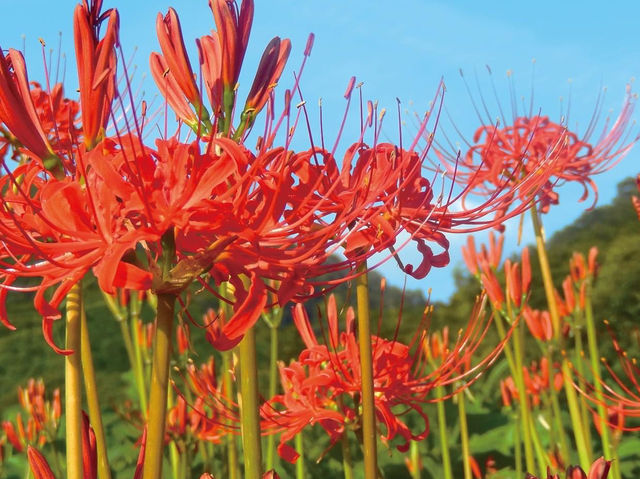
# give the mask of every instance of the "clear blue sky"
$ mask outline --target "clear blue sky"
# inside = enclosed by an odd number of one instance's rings
[[[400,2],[318,0],[257,0],[254,26],[245,63],[245,72],[254,70],[266,42],[275,35],[292,38],[293,47],[290,63],[281,82],[289,86],[292,69],[300,63],[308,32],[315,32],[316,42],[302,81],[303,92],[310,105],[322,96],[325,107],[325,130],[331,139],[342,113],[344,88],[353,74],[364,83],[364,94],[391,110],[395,109],[395,97],[401,98],[404,108],[421,112],[426,109],[441,78],[447,85],[445,105],[464,133],[471,135],[477,123],[458,71],[461,67],[470,78],[476,70],[484,82],[485,64],[491,66],[500,96],[506,104],[509,99],[505,72],[512,69],[518,93],[530,98],[532,59],[536,60],[534,81],[534,103],[543,113],[559,119],[560,97],[567,98],[571,87],[572,114],[570,126],[582,130],[591,115],[596,96],[604,85],[608,90],[604,111],[618,111],[626,83],[640,71],[640,44],[637,32],[640,3],[627,0],[569,2],[547,1],[525,2],[429,1],[407,0]],[[76,1],[4,0],[0,46],[21,48],[24,34],[31,80],[43,80],[39,36],[47,40],[47,47],[57,46],[58,32],[63,31],[63,50],[69,57],[66,72],[69,96],[75,88],[72,34],[72,12]],[[126,53],[138,48],[135,58],[141,72],[147,70],[149,52],[157,48],[154,30],[156,14],[171,5],[179,12],[186,39],[193,39],[213,28],[213,19],[205,0],[123,2],[104,0],[105,7],[117,7],[121,14],[121,38]],[[613,170],[596,178],[602,204],[612,199],[617,181],[640,172],[640,149],[636,148]],[[576,203],[580,192],[567,188],[561,190],[561,204],[545,217],[546,230],[552,231],[570,222],[582,212],[586,205]],[[435,299],[445,299],[452,291],[451,269],[434,271],[422,282],[409,281],[409,287],[426,289],[432,286]],[[459,246],[466,238],[452,236],[452,266],[460,263]],[[394,284],[402,284],[404,277],[390,273],[397,268],[391,263],[382,270]],[[345,144],[356,135],[356,118],[344,135]],[[195,47],[192,42],[190,53],[195,61]],[[252,79],[241,77],[246,88]],[[409,124],[405,134],[412,133]]]

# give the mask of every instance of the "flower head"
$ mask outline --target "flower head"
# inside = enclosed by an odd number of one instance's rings
[[[340,329],[335,298],[330,296],[327,306],[327,325],[324,344],[318,341],[304,308],[299,303],[294,310],[294,321],[306,347],[288,366],[280,364],[280,374],[284,392],[273,397],[262,407],[263,427],[269,434],[280,433],[279,454],[293,462],[298,456],[286,443],[308,425],[319,424],[327,433],[333,446],[349,429],[358,430],[360,426],[359,399],[362,385],[359,350],[355,334],[355,312],[350,308],[345,312],[345,329]],[[388,444],[396,438],[400,440],[396,447],[401,451],[408,450],[410,440],[422,440],[429,432],[429,420],[423,408],[426,403],[441,399],[430,399],[429,394],[435,387],[453,385],[457,393],[475,380],[483,369],[495,359],[501,350],[502,344],[472,367],[471,358],[487,330],[478,304],[467,330],[461,333],[452,345],[418,334],[409,346],[395,339],[391,340],[376,336],[372,336],[373,377],[376,415],[384,430],[380,433],[383,441]],[[403,418],[407,409],[415,412],[422,420],[423,426],[415,433]],[[437,348],[439,357],[423,356],[423,348],[426,343],[443,345]]]
[[[534,196],[541,212],[547,212],[551,205],[558,204],[557,187],[566,182],[576,182],[582,185],[584,192],[580,200],[584,201],[592,190],[597,201],[597,188],[591,177],[611,168],[625,156],[637,140],[639,136],[631,137],[630,126],[636,98],[628,88],[618,117],[612,122],[607,118],[597,139],[593,140],[598,126],[602,100],[599,96],[594,114],[582,135],[569,130],[567,118],[555,121],[544,115],[533,112],[533,105],[525,112],[512,101],[512,118],[508,117],[498,99],[498,120],[491,116],[485,99],[481,98],[482,108],[477,107],[472,99],[480,124],[471,141],[463,140],[470,148],[460,156],[458,151],[450,151],[443,143],[436,147],[439,158],[450,165],[448,171],[455,180],[465,186],[465,198],[490,196],[507,181],[516,186],[521,181],[523,176],[545,164],[551,173]],[[511,98],[517,97],[511,86]]]
[[[568,466],[565,477],[567,479],[607,479],[611,466],[611,461],[608,461],[601,457],[594,462],[591,466],[588,473],[585,473],[583,469],[578,466]],[[547,473],[546,479],[560,479],[559,474],[552,475],[549,470]],[[530,474],[526,474],[525,479],[538,479],[537,477]]]

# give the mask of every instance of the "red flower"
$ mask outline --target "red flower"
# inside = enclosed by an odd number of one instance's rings
[[[104,137],[108,119],[112,111],[112,102],[115,94],[116,72],[116,61],[115,46],[118,40],[118,12],[113,8],[101,14],[102,0],[92,0],[90,5],[84,0],[81,5],[77,5],[74,14],[74,31],[77,66],[78,70],[80,99],[82,115],[82,124],[85,144],[88,149],[92,148]],[[101,23],[108,18],[108,22],[104,38],[100,39],[98,35]]]
[[[608,461],[601,457],[592,464],[587,475],[579,466],[571,466],[567,469],[565,477],[567,479],[607,479],[611,465],[611,461]],[[560,479],[559,474],[551,475],[548,469],[546,479]],[[525,479],[538,479],[537,477],[530,474],[526,474]]]
[[[449,165],[449,172],[465,189],[464,198],[475,196],[491,196],[498,189],[503,188],[506,181],[515,186],[521,182],[523,176],[544,165],[551,170],[550,175],[535,195],[541,212],[547,212],[551,205],[559,203],[556,187],[566,182],[578,182],[584,187],[584,193],[580,201],[586,200],[591,189],[597,201],[597,189],[591,176],[604,172],[619,162],[636,142],[638,137],[630,139],[631,115],[635,105],[635,98],[628,89],[619,115],[610,128],[608,117],[596,142],[590,141],[598,124],[601,103],[597,105],[593,116],[582,136],[569,130],[564,120],[558,123],[545,116],[519,111],[514,102],[512,121],[505,116],[501,105],[497,123],[485,106],[484,116],[477,109],[479,120],[484,123],[475,131],[472,141],[462,140],[471,147],[460,157],[458,152],[439,149],[438,156]],[[516,92],[510,91],[514,99]]]
[[[279,454],[292,462],[297,459],[297,453],[286,443],[308,425],[319,424],[328,433],[332,445],[336,443],[348,429],[359,429],[358,400],[361,388],[359,351],[355,334],[355,315],[351,307],[346,311],[346,329],[340,332],[335,298],[330,296],[327,306],[327,318],[326,345],[318,342],[304,308],[299,303],[294,310],[294,321],[307,348],[288,366],[280,365],[280,374],[284,393],[271,398],[262,408],[263,427],[268,434],[280,433]],[[395,447],[406,452],[410,440],[422,440],[429,433],[429,421],[423,409],[424,404],[433,400],[426,397],[434,387],[453,384],[465,378],[471,384],[487,364],[494,360],[501,349],[502,344],[476,365],[470,368],[470,358],[487,330],[479,322],[479,315],[474,315],[469,326],[452,347],[442,351],[442,356],[430,373],[422,356],[422,341],[417,338],[411,345],[421,344],[417,350],[396,340],[389,340],[376,336],[372,337],[372,350],[376,416],[383,428],[382,439],[386,444],[398,436],[401,442]],[[404,421],[398,411],[412,410],[422,417],[425,426],[415,434]],[[457,392],[464,386],[457,386]]]

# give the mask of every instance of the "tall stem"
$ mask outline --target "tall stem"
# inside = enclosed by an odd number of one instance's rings
[[[514,377],[518,391],[518,401],[520,412],[520,417],[522,428],[522,437],[525,455],[525,464],[528,472],[532,473],[535,469],[533,441],[533,434],[536,434],[536,430],[531,428],[532,424],[530,420],[531,414],[530,408],[523,376],[523,351],[520,330],[523,328],[519,322],[513,334],[514,360],[515,371],[513,371]]]
[[[351,447],[347,428],[345,428],[343,432],[341,440],[343,469],[344,479],[354,479],[353,460],[351,452]],[[337,399],[339,409],[342,409],[342,402],[339,396]]]
[[[516,478],[520,478],[523,477],[522,468],[522,449],[521,426],[521,421],[519,417],[521,413],[516,414],[514,426],[514,449],[516,473]]]
[[[269,398],[273,398],[277,394],[278,378],[278,330],[284,309],[278,308],[277,310],[273,310],[270,317],[263,316],[268,324],[270,333],[269,387]],[[274,468],[276,453],[276,449],[275,442],[276,438],[274,434],[270,434],[267,439],[267,446],[266,469],[270,470]]]
[[[173,320],[176,295],[169,293],[159,293],[157,299],[157,310],[156,329],[152,365],[152,373],[150,389],[150,399],[147,426],[147,440],[143,471],[143,479],[161,479],[162,474],[163,449],[167,404],[168,386]]]
[[[226,435],[227,451],[227,464],[228,468],[227,475],[228,479],[238,479],[238,457],[236,441],[236,435],[231,433]],[[231,370],[231,352],[227,351],[222,353],[223,369],[223,384],[224,396],[229,402],[233,396],[233,380]]]
[[[560,338],[560,319],[555,299],[555,295],[552,277],[545,246],[544,232],[535,204],[531,208],[531,216],[534,230],[539,261],[543,282],[546,297],[550,316],[552,321],[554,336],[557,343]]]
[[[228,479],[238,479],[238,456],[236,438],[235,434],[230,433],[226,435],[227,451],[227,464],[228,468],[227,475]],[[223,381],[224,397],[230,401],[233,396],[233,380],[231,370],[231,352],[226,351],[222,353],[223,369]]]
[[[138,322],[141,321],[140,314],[141,304],[137,294],[131,294],[129,305],[130,334],[126,334],[123,330],[123,335],[127,335],[132,346],[133,356],[132,368],[133,368],[143,418],[147,416],[148,409],[147,394],[147,384],[145,377],[143,361],[139,343],[136,339]]]
[[[554,330],[554,338],[558,344],[560,340],[560,319],[556,303],[552,278],[545,246],[543,228],[534,203],[531,209],[531,214],[536,240],[539,261],[548,307]],[[562,364],[562,371],[564,379],[564,386],[569,408],[575,440],[579,455],[581,468],[588,470],[590,466],[590,459],[584,433],[584,427],[580,415],[578,402],[576,393],[569,381],[570,373],[567,359],[563,357]]]
[[[357,307],[358,313],[357,317],[362,387],[361,395],[362,403],[362,436],[364,460],[365,479],[375,479],[378,474],[377,459],[376,426],[372,355],[372,348],[370,328],[369,303],[367,267],[365,262],[358,267],[359,275],[357,279],[356,291],[357,295]]]
[[[562,424],[562,419],[558,394],[553,383],[553,379],[550,379],[551,401],[552,412],[555,423],[555,429],[558,435],[561,453],[565,463],[570,463],[570,457],[569,448],[563,423]]]
[[[448,438],[448,433],[446,421],[445,402],[441,400],[436,403],[441,451],[441,456],[444,474],[444,479],[453,479],[449,447]],[[443,386],[438,386],[436,389],[436,394],[437,398],[442,398],[444,395],[444,390]]]
[[[240,375],[240,410],[242,430],[242,440],[244,452],[245,479],[260,479],[262,475],[262,457],[259,414],[259,400],[257,370],[255,329],[250,327],[239,345]]]
[[[108,459],[106,441],[98,396],[98,392],[92,354],[89,334],[85,310],[81,307],[81,357],[85,388],[90,421],[94,431],[96,443],[97,465],[98,479],[111,479],[111,474]]]
[[[420,458],[419,443],[415,441],[411,441],[410,446],[410,456],[409,460],[411,465],[410,474],[412,479],[421,479],[421,469]]]
[[[306,477],[304,455],[304,448],[302,430],[295,437],[295,448],[299,456],[296,462],[296,479],[305,479]]]
[[[585,302],[585,314],[589,353],[594,380],[595,394],[597,401],[597,409],[600,422],[601,439],[605,458],[609,460],[615,457],[616,452],[612,446],[609,430],[607,411],[603,401],[603,395],[601,379],[600,362],[600,358],[598,348],[592,307],[590,299],[590,285],[588,283]],[[614,461],[612,465],[612,479],[621,479],[618,461]]]
[[[584,390],[586,390],[585,385],[585,372],[583,362],[585,352],[582,335],[582,325],[574,330],[575,344],[575,366],[578,372],[579,377],[578,380],[580,387]],[[584,428],[585,442],[589,457],[593,457],[591,434],[589,425],[591,424],[591,414],[589,406],[585,397],[580,395],[579,400],[580,414]]]
[[[587,447],[585,441],[584,426],[581,417],[576,392],[569,380],[571,373],[566,358],[563,358],[562,367],[562,371],[564,379],[564,387],[567,398],[571,420],[579,456],[580,466],[585,470],[589,469],[591,462]]]
[[[473,479],[471,469],[468,430],[464,395],[464,391],[460,391],[456,396],[458,403],[459,416],[462,451],[462,456],[464,475],[464,479]]]
[[[77,283],[71,289],[67,295],[66,312],[66,348],[74,352],[65,357],[65,409],[66,433],[67,479],[83,479],[82,439],[82,376],[81,353],[81,330],[82,324],[81,319],[82,297],[81,284]]]

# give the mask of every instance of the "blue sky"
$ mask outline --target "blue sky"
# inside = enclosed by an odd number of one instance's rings
[[[344,107],[343,93],[351,75],[364,82],[364,95],[395,111],[397,96],[406,110],[424,112],[442,78],[446,85],[445,105],[459,126],[469,137],[478,125],[458,70],[463,69],[471,82],[475,71],[489,94],[485,65],[491,65],[499,97],[507,104],[509,95],[505,72],[512,70],[518,95],[530,96],[534,58],[535,68],[533,83],[535,108],[559,121],[562,96],[565,107],[570,91],[572,110],[569,127],[582,131],[591,115],[598,92],[606,86],[607,92],[604,111],[617,114],[627,82],[639,72],[640,44],[637,34],[637,20],[640,16],[640,2],[616,1],[551,2],[404,1],[392,6],[390,2],[318,0],[257,0],[255,20],[241,84],[247,87],[264,46],[275,35],[291,38],[294,47],[282,83],[289,86],[293,69],[299,64],[309,31],[316,34],[314,49],[301,82],[304,95],[310,105],[322,96],[325,110],[325,130],[329,139],[336,130]],[[72,12],[76,1],[4,0],[0,46],[22,48],[24,34],[31,80],[42,80],[42,62],[38,37],[45,38],[48,47],[57,47],[58,32],[63,31],[62,51],[69,57],[66,74],[70,97],[75,89],[72,34]],[[139,64],[138,71],[147,71],[149,52],[157,48],[154,30],[156,14],[171,5],[179,12],[186,40],[191,41],[214,27],[212,16],[205,0],[123,2],[104,0],[105,7],[117,7],[121,15],[121,39],[126,53],[131,54],[138,47],[134,63]],[[613,170],[595,178],[602,203],[612,199],[617,181],[640,172],[639,154],[637,147]],[[577,204],[579,191],[564,187],[560,192],[562,203],[543,219],[550,233],[575,219],[589,205]],[[445,299],[452,291],[451,269],[432,272],[424,281],[409,281],[409,287],[425,289],[432,287],[435,299]],[[403,278],[392,263],[382,269],[392,283],[402,284]],[[460,263],[459,246],[466,238],[452,236],[452,265]],[[358,126],[354,116],[343,137],[345,144],[355,139]],[[191,42],[192,61],[196,59],[195,48]],[[402,134],[411,135],[410,123]],[[153,91],[152,82],[145,82],[146,88]],[[388,134],[392,139],[397,131],[391,128]]]

